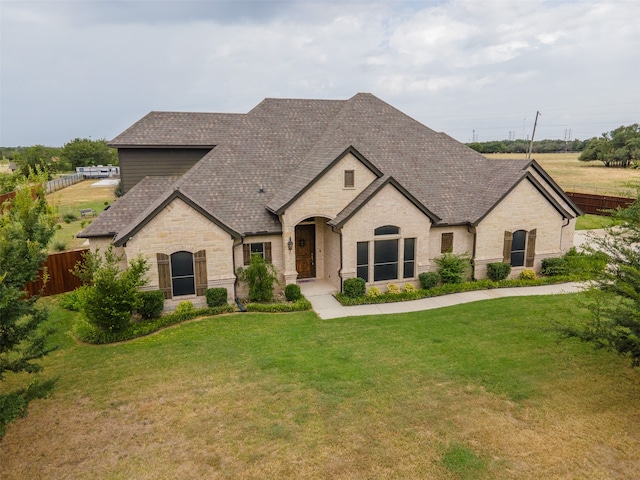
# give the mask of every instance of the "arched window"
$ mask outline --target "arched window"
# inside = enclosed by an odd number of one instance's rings
[[[517,267],[520,266],[524,266],[525,252],[527,233],[525,230],[519,230],[513,233],[511,251],[511,266]]]
[[[535,251],[537,231],[534,229],[529,231],[521,230],[513,232],[505,231],[504,236],[504,257],[503,261],[514,267],[533,267],[535,259]]]
[[[186,295],[191,295],[195,294],[195,277],[193,255],[192,253],[185,251],[180,251],[171,255],[171,276],[173,295],[175,296]]]
[[[399,234],[399,227],[391,225],[386,225],[376,228],[374,231],[374,235],[378,236],[379,235],[395,235]]]

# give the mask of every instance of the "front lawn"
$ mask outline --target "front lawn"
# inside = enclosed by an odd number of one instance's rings
[[[575,303],[578,294],[543,297],[514,297],[408,314],[319,320],[313,312],[277,314],[244,313],[207,318],[175,326],[149,336],[119,344],[97,346],[75,343],[69,333],[75,314],[53,306],[52,324],[62,348],[45,358],[44,378],[59,377],[52,397],[31,403],[28,416],[11,424],[0,446],[0,463],[5,479],[42,478],[432,478],[437,479],[640,478],[637,454],[640,449],[640,371],[628,368],[628,361],[574,340],[560,339],[550,326],[586,315]],[[9,377],[7,387],[21,383],[24,377]]]

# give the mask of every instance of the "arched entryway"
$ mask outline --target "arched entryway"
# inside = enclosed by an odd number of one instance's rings
[[[297,223],[294,230],[294,244],[293,249],[295,256],[295,266],[297,273],[297,280],[316,279],[323,279],[339,287],[340,283],[339,277],[340,265],[340,235],[331,228],[327,223],[330,219],[325,217],[316,216],[305,219]]]

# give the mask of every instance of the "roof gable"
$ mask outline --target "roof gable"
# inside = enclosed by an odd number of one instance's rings
[[[266,206],[267,210],[279,215],[283,213],[287,208],[307,191],[346,156],[350,153],[377,177],[382,177],[382,172],[357,151],[353,146],[349,146],[336,156],[334,149],[316,149],[317,156],[308,156],[288,179],[288,180],[276,193]]]
[[[438,223],[441,219],[430,211],[399,183],[392,177],[386,177],[384,178],[379,178],[370,185],[336,216],[336,218],[328,222],[329,226],[340,228],[346,224],[353,216],[382,190],[386,185],[391,185],[399,191],[402,195],[422,212],[431,219],[432,223]]]

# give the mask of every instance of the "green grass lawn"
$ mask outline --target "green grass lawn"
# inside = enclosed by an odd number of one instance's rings
[[[567,322],[586,314],[575,304],[576,295],[500,299],[423,312],[398,315],[358,317],[321,321],[311,312],[284,314],[232,314],[189,322],[131,342],[101,346],[78,344],[69,335],[75,314],[56,308],[54,298],[52,319],[60,349],[44,359],[44,378],[59,377],[52,397],[31,404],[28,416],[10,425],[0,447],[4,478],[404,478],[467,479],[594,478],[639,478],[640,468],[636,455],[640,448],[640,371],[630,369],[626,360],[573,340],[561,339],[551,328],[555,322]],[[12,377],[6,385],[17,385],[24,377]]]
[[[602,229],[610,227],[616,225],[617,222],[610,216],[606,216],[589,214],[585,214],[577,218],[576,225],[576,230],[581,230]]]

